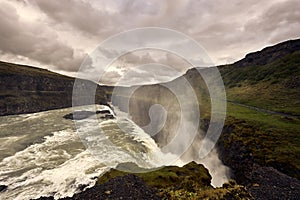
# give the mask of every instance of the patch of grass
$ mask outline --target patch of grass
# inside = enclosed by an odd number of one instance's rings
[[[235,181],[231,180],[222,187],[218,188],[213,188],[210,184],[211,177],[206,169],[201,165],[192,162],[182,167],[172,166],[164,167],[154,171],[143,173],[133,173],[144,180],[146,184],[155,188],[158,190],[158,195],[163,199],[169,199],[180,200],[186,199],[190,200],[203,199],[252,199],[247,190],[243,186],[237,185]],[[99,178],[97,183],[100,184],[104,183],[113,178],[117,176],[123,176],[129,173],[121,171],[114,169],[112,169]],[[132,167],[136,167],[136,170],[140,171],[144,170],[134,165],[131,163],[126,164]]]
[[[300,115],[300,92],[298,88],[288,89],[284,88],[283,84],[273,84],[269,82],[262,82],[254,85],[244,84],[240,87],[229,88],[225,91],[227,91],[227,96],[228,100],[237,102],[257,107],[271,110],[279,112],[289,113],[291,114]]]
[[[299,119],[295,117],[287,117],[276,115],[261,112],[237,105],[236,105],[229,103],[227,105],[227,116],[231,116],[237,119],[240,119],[248,121],[247,122],[255,127],[259,127],[262,130],[274,130],[288,132],[297,133],[300,129],[300,119]]]
[[[164,167],[150,172],[142,173],[133,173],[144,180],[148,185],[153,186],[157,188],[171,187],[176,185],[187,189],[190,182],[198,183],[199,187],[210,186],[211,177],[208,172],[208,171],[203,165],[199,165],[194,162],[191,162],[183,167],[171,166]],[[128,174],[128,172],[120,171],[115,169],[111,169],[110,171],[99,178],[98,183],[102,183],[106,182],[112,178]],[[140,168],[138,168],[137,171],[144,171]]]
[[[267,165],[272,166],[289,175],[295,177],[300,178],[300,161],[299,157],[300,153],[300,140],[299,136],[300,124],[300,120],[296,118],[292,118],[262,113],[254,110],[236,105],[228,104],[228,116],[226,120],[226,126],[234,126],[229,138],[224,142],[228,145],[232,145],[232,143],[238,141],[242,142],[245,147],[250,150],[255,161],[263,165]]]

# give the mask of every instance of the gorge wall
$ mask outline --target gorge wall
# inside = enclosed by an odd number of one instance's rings
[[[14,114],[29,113],[61,108],[70,107],[72,106],[72,95],[75,78],[73,78],[62,75],[43,69],[32,67],[3,62],[0,62],[0,115],[7,115]],[[82,89],[97,88],[95,99],[95,103],[103,104],[107,102],[107,92],[111,87],[101,87],[90,81],[84,80],[79,80],[82,84]]]

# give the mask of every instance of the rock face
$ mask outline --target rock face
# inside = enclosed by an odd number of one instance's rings
[[[28,66],[18,65],[4,62],[0,62],[0,115],[5,115],[27,113],[35,112],[53,109],[63,108],[72,106],[72,98],[73,86],[75,79],[70,77],[65,76],[43,69],[36,68]],[[95,103],[102,104],[107,103],[107,91],[111,89],[110,87],[101,87],[90,81],[84,80],[80,80],[83,90],[87,90],[97,88],[95,98]]]

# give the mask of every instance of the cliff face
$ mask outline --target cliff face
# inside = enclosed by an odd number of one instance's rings
[[[13,64],[10,63],[0,62],[0,115],[7,115],[14,114],[29,113],[72,106],[72,95],[74,80],[76,79],[42,69],[32,67]],[[90,81],[84,80],[80,80],[86,88],[97,87],[97,90],[95,99],[96,103],[107,103],[107,97],[106,92],[110,89],[107,87],[100,87]]]

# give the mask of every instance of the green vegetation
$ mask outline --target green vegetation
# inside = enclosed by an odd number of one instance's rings
[[[300,152],[300,140],[299,136],[300,124],[300,120],[295,117],[285,117],[277,115],[268,114],[258,111],[252,110],[238,105],[228,104],[228,116],[226,120],[226,126],[231,126],[232,128],[229,138],[222,138],[225,144],[229,146],[237,142],[241,142],[251,153],[255,161],[263,165],[273,166],[284,173],[294,177],[300,178],[300,162],[299,158]]]
[[[300,51],[296,51],[283,57],[275,59],[271,62],[264,64],[259,64],[259,61],[254,64],[241,65],[235,64],[222,66],[218,67],[223,78],[226,89],[228,103],[225,130],[220,140],[224,143],[225,149],[229,149],[238,144],[242,144],[243,148],[249,154],[247,158],[253,157],[254,161],[262,165],[272,166],[282,172],[294,177],[300,178],[300,140],[299,136],[300,124]],[[233,103],[238,103],[263,109],[290,114],[287,116],[266,113],[262,110],[255,110]],[[269,56],[276,57],[280,52],[273,51]]]
[[[66,76],[54,72],[48,71],[50,70],[34,67],[25,65],[21,65],[10,63],[0,61],[0,75],[3,76],[4,74],[7,75],[14,75],[16,74],[26,76],[38,77],[42,76],[49,77],[60,77],[61,79],[65,79],[72,80],[73,78]]]
[[[245,104],[275,111],[289,113],[297,115],[300,115],[300,50],[275,61],[261,66],[252,66],[236,67],[235,65],[231,65],[219,67],[221,73],[226,87],[227,95],[228,100],[234,101]]]
[[[161,189],[159,195],[163,198],[161,199],[182,200],[197,200],[201,199],[208,200],[244,200],[253,199],[245,187],[242,186],[237,184],[234,180],[230,180],[229,182],[224,184],[222,187],[218,188],[212,188],[208,187],[204,188],[194,187],[192,191],[187,190],[183,189],[179,189],[175,190],[172,188]]]
[[[158,190],[158,195],[163,199],[187,199],[191,200],[202,199],[251,199],[251,197],[247,191],[243,186],[238,185],[232,180],[225,184],[220,188],[214,188],[210,185],[211,177],[208,172],[203,165],[196,164],[194,161],[182,167],[172,166],[164,167],[154,171],[143,173],[133,173],[145,181],[147,185],[154,187]],[[115,169],[111,169],[110,171],[106,173],[98,179],[98,184],[104,183],[115,177],[124,175],[128,174],[127,172],[119,171]],[[142,169],[137,167],[137,170],[141,171]],[[132,168],[132,164],[127,164],[130,165]]]
[[[170,166],[161,168],[150,172],[142,173],[133,173],[143,179],[148,185],[156,187],[171,187],[175,185],[179,186],[183,188],[187,188],[190,182],[194,182],[201,187],[210,186],[211,177],[208,172],[208,171],[203,165],[199,165],[194,162],[192,162],[181,168],[176,166]],[[128,172],[119,171],[115,169],[111,169],[110,173],[104,174],[98,181],[98,183],[103,183],[114,177],[124,175]]]
[[[230,103],[228,103],[227,108],[227,116],[231,116],[237,119],[245,120],[250,124],[254,125],[256,127],[266,131],[268,130],[272,130],[292,132],[297,133],[300,129],[300,119],[296,117],[281,116],[279,115],[270,114],[255,110],[254,110],[241,106]]]

